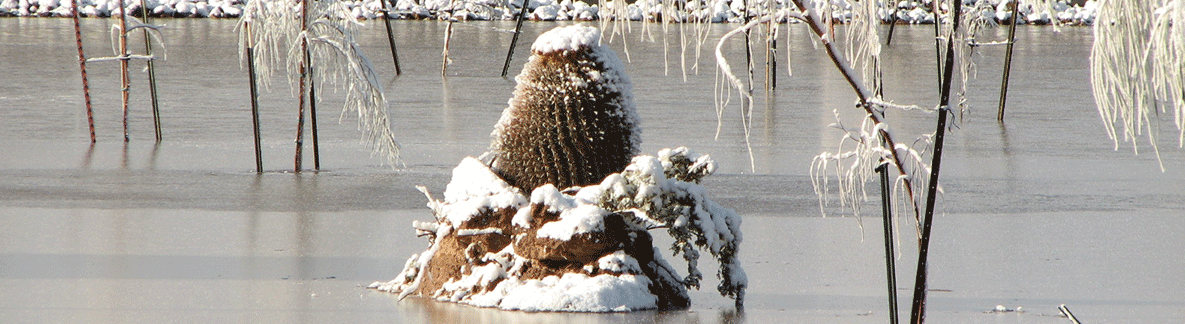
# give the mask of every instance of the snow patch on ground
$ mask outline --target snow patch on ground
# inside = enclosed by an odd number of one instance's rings
[[[530,280],[522,281],[511,279],[502,281],[486,298],[498,299],[497,307],[507,310],[540,311],[618,312],[651,309],[656,308],[657,298],[647,289],[651,281],[644,276],[636,275],[625,275],[617,276],[605,274],[594,276],[578,273],[567,273],[562,276],[549,276],[540,280]]]
[[[698,288],[701,275],[697,268],[698,249],[706,250],[719,261],[720,294],[742,301],[748,280],[737,256],[741,239],[740,218],[736,213],[709,200],[699,181],[716,168],[708,155],[699,155],[685,148],[663,149],[657,156],[637,156],[622,172],[609,175],[600,184],[561,190],[550,184],[534,189],[529,200],[496,176],[489,167],[474,158],[465,158],[456,169],[443,200],[429,199],[438,222],[417,222],[413,225],[421,235],[429,235],[432,245],[423,253],[411,256],[399,276],[389,282],[374,282],[369,288],[405,295],[418,294],[439,300],[508,310],[545,311],[615,312],[670,307],[672,295],[687,303],[686,288]],[[515,251],[516,243],[494,248],[501,250],[478,257],[466,250],[459,277],[451,277],[442,285],[419,289],[432,266],[432,258],[441,253],[442,242],[462,235],[504,235],[512,241],[565,242],[554,246],[558,250],[578,251],[601,243],[589,238],[601,234],[604,239],[619,240],[623,237],[646,237],[641,241],[627,238],[623,247],[600,251],[571,268],[547,269],[541,262],[557,257],[557,252]],[[485,215],[499,208],[517,208],[512,221],[514,233],[484,229],[466,229],[464,223],[474,218],[465,215]],[[681,277],[664,258],[662,250],[651,246],[648,231],[663,227],[677,241],[672,248],[688,262],[688,274]],[[559,215],[535,229],[524,226],[534,223],[530,215],[541,212]],[[629,235],[614,237],[606,227],[609,214],[620,220],[612,231]],[[520,248],[531,249],[539,248],[531,243]],[[528,267],[534,267],[535,275],[529,275]],[[559,272],[537,274],[539,270]]]

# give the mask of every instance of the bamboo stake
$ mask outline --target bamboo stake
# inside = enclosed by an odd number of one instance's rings
[[[955,1],[953,7],[952,31],[948,39],[942,86],[938,120],[934,140],[933,155],[926,199],[925,215],[923,220],[921,237],[919,243],[919,254],[912,308],[911,313],[911,323],[918,324],[924,323],[926,298],[928,249],[932,228],[934,210],[947,118],[949,111],[951,85],[953,81],[954,57],[954,39],[958,29],[962,5],[960,1]]]
[[[255,152],[257,173],[263,173],[261,146],[261,136],[259,118],[259,113],[257,95],[257,89],[253,49],[254,37],[253,39],[250,20],[244,24],[247,36],[246,50],[247,54],[251,102]]]
[[[119,23],[120,21],[119,32],[119,45],[121,73],[122,99],[123,121],[123,127],[124,141],[127,142],[130,140],[128,128],[128,112],[129,104],[130,82],[128,67],[127,30],[126,21],[126,6],[123,0],[119,0],[120,12]]]
[[[521,30],[522,25],[528,10],[529,0],[522,0],[523,2],[521,11],[518,18],[513,38],[509,48],[502,72],[500,76],[506,78],[513,55],[515,46],[516,46]]]
[[[152,107],[155,135],[156,141],[160,142],[162,138],[158,104],[158,96],[154,63],[155,60],[152,56],[151,38],[148,30],[146,28],[143,32],[145,49],[145,54],[150,57],[147,61],[148,74],[149,78],[150,95]],[[141,0],[141,13],[145,24],[150,24],[150,19],[148,14],[146,0]]]
[[[392,5],[391,0],[387,0],[383,2],[384,4],[384,22],[386,26],[386,29],[389,42],[395,69],[397,75],[401,75],[401,70],[397,53],[395,40],[393,36],[393,33],[390,20],[391,20],[390,9]]]
[[[306,82],[308,77],[307,72],[310,63],[307,38],[302,38],[302,62],[299,71],[300,74],[298,120],[297,132],[295,142],[296,142],[294,162],[294,172],[298,173],[302,171],[302,156],[305,116],[305,101],[307,93]],[[302,25],[302,31],[307,32],[309,11],[308,4],[308,0],[302,0],[302,15],[301,19]]]
[[[883,217],[887,279],[890,323],[897,324],[899,320],[898,312],[894,249],[894,241],[892,237],[893,229],[891,199],[891,190],[888,172],[887,168],[887,164],[882,164],[876,168],[881,177],[881,193]]]
[[[86,70],[86,60],[83,49],[83,44],[81,35],[80,20],[80,14],[78,0],[72,0],[73,11],[73,21],[76,34],[81,77],[84,95],[85,107],[86,107],[90,136],[93,150],[93,145],[96,141],[95,129],[88,80]]]
[[[1012,0],[1012,12],[1013,10],[1011,25],[1009,32],[1007,48],[1007,52],[1005,60],[1001,86],[998,113],[998,121],[1003,123],[1004,117],[1008,86],[1010,74],[1010,70],[1013,53],[1013,47],[1015,43],[1015,35],[1017,22],[1019,17],[1019,13],[1017,9],[1017,0]]]

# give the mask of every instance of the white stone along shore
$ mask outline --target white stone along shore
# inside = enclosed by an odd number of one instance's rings
[[[607,18],[637,21],[662,21],[664,12],[662,0],[638,0],[623,6],[612,1],[529,0],[527,19],[542,21],[596,20],[601,18],[602,8],[613,8],[617,10],[603,10]],[[509,20],[516,19],[524,0],[389,0],[392,6],[392,17],[397,19]],[[199,18],[237,18],[242,14],[246,0],[122,0],[129,15],[140,16],[141,1],[153,17]],[[1097,0],[1078,1],[1056,0],[1051,7],[1039,5],[1044,0],[1022,0],[1020,4],[1020,24],[1050,24],[1056,22],[1072,25],[1091,25],[1096,15]],[[745,16],[744,0],[704,0],[688,2],[683,10],[673,17],[675,22],[708,21],[715,23],[743,21]],[[25,17],[70,17],[73,13],[70,0],[0,0],[0,17],[12,16]],[[896,11],[888,4],[877,13],[883,22],[891,22],[895,14],[897,24],[932,24],[935,20],[930,8],[930,1],[904,1],[897,2]],[[382,17],[387,0],[342,1],[355,19],[371,19]],[[77,0],[83,17],[109,17],[118,13],[121,0]],[[998,23],[1011,20],[1010,0],[976,0],[963,2],[989,6],[995,9],[983,11],[985,15],[994,15]],[[748,10],[750,18],[766,11],[775,13],[793,7],[784,1],[775,1],[774,10],[767,9],[764,2],[753,3]],[[832,17],[841,22],[851,19],[847,2],[832,0],[807,0],[811,2],[832,1],[841,9],[832,11]],[[946,5],[942,5],[942,18],[946,19]]]

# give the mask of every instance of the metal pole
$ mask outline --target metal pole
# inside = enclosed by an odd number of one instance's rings
[[[254,41],[249,20],[244,26],[246,30],[248,42],[247,43],[247,55],[250,86],[251,104],[252,110],[256,167],[257,173],[263,173],[261,147],[261,134],[260,129],[256,79],[254,65],[253,45]]]
[[[93,113],[89,91],[89,87],[86,69],[86,60],[83,49],[83,44],[81,35],[80,20],[80,14],[78,0],[72,0],[73,11],[73,21],[76,34],[81,77],[84,95],[85,107],[86,107],[90,136],[93,150],[93,145],[96,141],[95,126],[94,127]]]
[[[393,36],[393,33],[391,25],[390,9],[392,5],[390,2],[391,0],[383,1],[384,5],[384,20],[386,27],[389,42],[394,64],[396,75],[401,75],[401,70],[397,53],[395,40]]]
[[[891,199],[891,188],[889,182],[889,177],[887,167],[888,164],[882,164],[876,168],[880,174],[881,182],[881,193],[883,217],[887,278],[890,324],[897,324],[899,319],[898,312],[894,249],[894,241],[892,237],[893,229]]]
[[[1004,120],[1005,108],[1010,72],[1010,68],[1012,60],[1014,43],[1015,43],[1015,35],[1017,22],[1019,17],[1019,13],[1017,9],[1017,0],[1012,0],[1012,8],[1013,12],[1011,25],[1008,38],[1007,52],[1004,64],[1004,69],[1002,79],[998,113],[998,121],[1002,122]]]
[[[162,138],[158,104],[158,96],[156,84],[156,78],[154,64],[155,59],[152,54],[151,38],[148,29],[143,30],[146,55],[151,56],[147,62],[150,92],[156,141],[160,142]],[[141,0],[141,13],[145,24],[149,24],[150,20],[147,9],[146,0]]]
[[[503,69],[501,73],[501,77],[506,77],[513,55],[515,46],[516,46],[521,30],[522,25],[528,10],[528,5],[530,0],[523,0],[522,8],[519,15],[516,26],[514,35],[508,51],[507,56]]]

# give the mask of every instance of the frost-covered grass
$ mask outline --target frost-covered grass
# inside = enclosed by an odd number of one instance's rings
[[[1131,144],[1137,154],[1139,137],[1146,137],[1159,162],[1159,138],[1163,130],[1158,117],[1162,114],[1173,116],[1172,126],[1176,128],[1176,143],[1178,147],[1185,146],[1185,71],[1185,10],[1185,0],[1155,0],[1134,4],[1112,1],[1102,1],[1100,18],[1114,23],[1094,25],[1095,41],[1090,55],[1093,92],[1100,114],[1108,135],[1119,149],[1120,139]],[[1162,161],[1161,170],[1165,168]]]
[[[679,22],[699,21],[722,22],[743,22],[747,12],[750,17],[792,9],[793,5],[786,1],[771,2],[772,6],[763,1],[749,1],[749,9],[743,0],[704,0],[680,2],[672,6],[658,0],[613,1],[532,0],[528,4],[528,19],[545,21],[592,20],[668,21]],[[515,19],[521,7],[522,0],[499,1],[495,0],[391,0],[393,17],[403,19],[509,20]],[[150,15],[162,17],[235,18],[242,14],[247,0],[146,0]],[[1020,10],[1022,23],[1049,24],[1054,20],[1067,24],[1092,24],[1096,16],[1097,0],[1090,0],[1081,5],[1070,5],[1064,0],[1052,1],[1052,6],[1044,0],[1021,0]],[[907,1],[878,1],[876,14],[882,23],[894,21],[911,24],[933,24],[936,20],[930,9],[931,1]],[[2,0],[0,4],[0,16],[69,17],[72,13],[69,0]],[[372,19],[384,16],[385,0],[358,0],[339,2],[348,9],[342,15],[357,19]],[[118,13],[119,0],[80,0],[81,14],[87,17],[107,17]],[[994,9],[984,14],[1001,22],[1011,19],[1010,3],[1004,0],[983,0]],[[849,22],[854,15],[848,3],[837,2],[836,9],[829,12],[831,17],[840,22]],[[123,0],[130,13],[139,14],[140,0]],[[943,5],[941,19],[945,19],[948,13]],[[822,4],[826,0],[813,0],[810,2]]]

